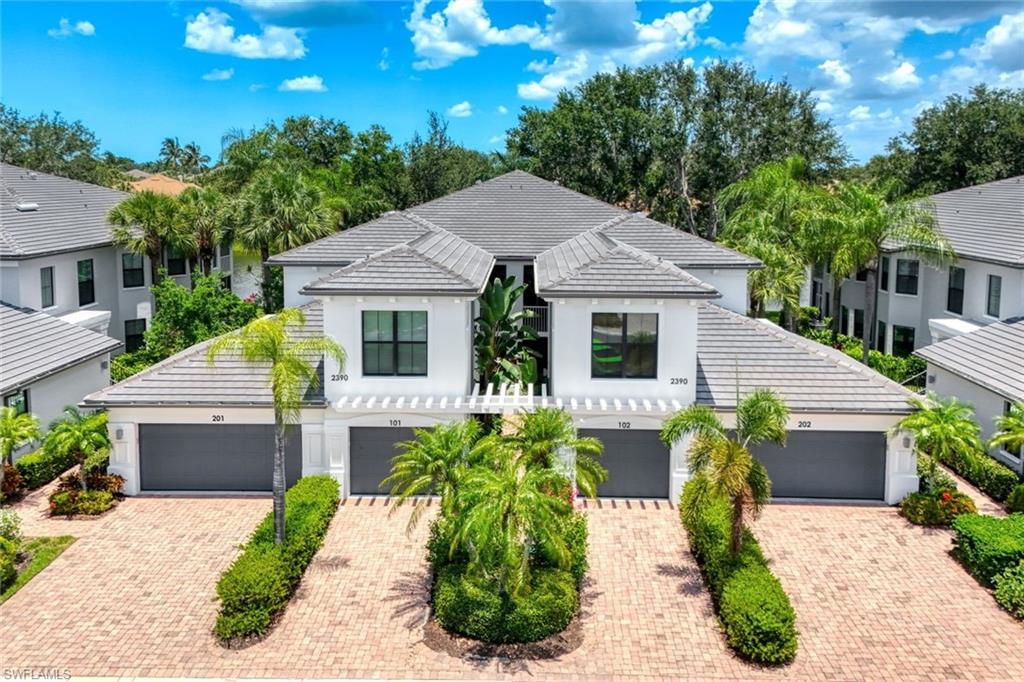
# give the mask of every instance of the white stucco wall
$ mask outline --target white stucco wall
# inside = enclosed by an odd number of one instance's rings
[[[84,396],[109,385],[109,353],[73,366],[28,385],[30,411],[39,419],[41,430],[45,433],[50,422],[60,416],[66,406],[76,406]]]
[[[686,271],[703,281],[713,286],[722,294],[721,298],[711,301],[715,304],[743,315],[747,315],[748,309],[747,280],[748,271],[744,269],[687,269]]]
[[[285,307],[294,307],[311,302],[314,298],[298,293],[307,284],[323,277],[338,269],[327,266],[284,266],[283,271],[284,303]],[[260,274],[257,262],[254,266],[257,270],[257,281],[259,281]]]

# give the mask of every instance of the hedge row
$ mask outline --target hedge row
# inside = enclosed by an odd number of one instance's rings
[[[215,627],[215,635],[223,641],[254,635],[260,636],[266,633],[274,615],[284,607],[311,560],[320,547],[339,501],[339,487],[337,481],[327,476],[311,476],[300,479],[286,494],[286,540],[280,547],[274,543],[273,513],[268,514],[256,529],[242,553],[224,573],[216,587],[221,606]]]
[[[954,533],[954,554],[980,582],[989,587],[993,586],[996,577],[1015,566],[1024,559],[1024,515],[1016,513],[1004,518],[973,514],[958,516],[953,522],[952,526]]]
[[[1017,474],[1011,469],[986,454],[962,453],[956,456],[943,459],[943,463],[998,502],[1005,501],[1016,485],[1021,482]]]
[[[75,459],[72,453],[61,455],[42,448],[22,457],[15,461],[14,465],[22,477],[24,486],[29,489],[38,488],[57,478],[61,474],[75,465]]]
[[[741,552],[734,558],[729,549],[731,530],[731,510],[727,500],[719,499],[702,505],[693,519],[682,513],[692,551],[699,565],[714,602],[728,645],[741,656],[755,662],[772,664],[787,663],[796,656],[798,635],[795,624],[795,613],[778,579],[770,571],[754,535],[745,529]],[[687,509],[695,487],[689,483],[684,489],[680,509]]]
[[[995,588],[994,595],[998,603],[1018,619],[1024,620],[1024,559],[1018,565],[1007,570],[995,578]]]

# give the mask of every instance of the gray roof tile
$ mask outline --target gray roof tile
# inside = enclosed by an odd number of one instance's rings
[[[399,212],[388,212],[375,220],[359,225],[291,250],[272,256],[268,262],[284,265],[329,265],[342,266],[367,257],[382,250],[414,239],[427,231],[425,227]]]
[[[111,352],[123,344],[117,340],[37,311],[0,302],[0,392],[16,390],[44,377],[98,356]]]
[[[1014,400],[1024,401],[1024,317],[1017,317],[990,324],[978,330],[942,341],[917,350],[916,354],[933,364],[994,392]]]

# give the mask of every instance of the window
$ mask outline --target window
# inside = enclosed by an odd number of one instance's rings
[[[1006,445],[1000,447],[1004,453],[1012,457],[1019,460],[1021,456],[1021,448],[1019,447],[1014,448]],[[1008,401],[1004,401],[1004,405],[1003,414],[1006,415],[1011,411],[1012,403]]]
[[[173,248],[166,251],[166,267],[169,276],[186,275],[186,260],[183,254]]]
[[[40,282],[41,308],[47,308],[55,306],[54,291],[54,267],[45,267],[40,269]]]
[[[881,291],[889,291],[890,258],[887,256],[882,256],[881,261],[880,278],[879,287]]]
[[[12,407],[17,415],[23,414],[29,411],[28,389],[22,389],[21,391],[5,396],[3,400],[4,407]]]
[[[864,338],[864,309],[854,309],[854,329],[853,336],[860,339]]]
[[[427,376],[427,311],[362,311],[363,364],[363,374],[369,376]]]
[[[997,318],[1000,317],[1001,297],[1001,277],[994,275],[988,275],[988,283],[986,315]]]
[[[830,292],[826,291],[825,294],[825,301],[824,308],[822,312],[824,316],[831,316],[831,303]]]
[[[885,352],[886,340],[886,323],[883,321],[878,321],[877,327],[876,346],[877,350],[883,353]]]
[[[146,328],[146,319],[141,319],[125,320],[125,346],[126,352],[132,352],[144,347],[144,335]]]
[[[916,295],[918,292],[918,277],[919,263],[917,260],[897,259],[896,278],[895,293],[902,294]]]
[[[79,306],[83,306],[95,303],[95,290],[94,283],[93,260],[91,259],[77,261],[78,289]]]
[[[965,279],[965,269],[958,267],[952,265],[949,269],[949,276],[947,294],[947,303],[946,307],[947,311],[957,314],[963,314],[963,308],[964,289]]]
[[[592,378],[657,378],[657,351],[658,315],[654,313],[594,313],[592,317]]]
[[[122,279],[124,288],[135,288],[144,286],[144,259],[141,254],[129,253],[123,253],[121,257],[122,261]]]
[[[231,243],[224,242],[219,245],[219,252],[221,258],[228,258],[231,254]]]
[[[848,334],[849,330],[849,309],[845,306],[841,306],[840,311],[841,316],[840,321],[840,333],[844,334]]]
[[[897,356],[904,357],[908,356],[914,351],[915,332],[915,328],[906,327],[893,324],[892,329],[893,337],[892,354]]]

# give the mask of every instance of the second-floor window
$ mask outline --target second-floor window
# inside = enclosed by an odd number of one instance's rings
[[[427,376],[427,311],[362,311],[362,324],[363,374],[367,376]]]
[[[125,350],[129,353],[143,348],[145,344],[144,338],[144,334],[146,330],[146,321],[143,317],[142,319],[135,319],[125,320]]]
[[[593,313],[592,318],[592,335],[591,366],[593,378],[657,378],[658,330],[658,315],[654,313]]]
[[[959,267],[951,266],[949,270],[949,280],[947,294],[947,311],[959,314],[963,314],[964,283],[965,285],[965,270]]]
[[[915,337],[915,330],[914,328],[897,325],[893,325],[892,328],[893,339],[892,344],[892,354],[896,356],[905,357],[910,355],[914,351]]]
[[[79,305],[83,306],[95,303],[95,291],[93,265],[93,259],[85,259],[77,262],[78,292]]]
[[[141,254],[129,253],[122,253],[122,276],[124,288],[136,288],[144,286],[144,259]]]
[[[895,293],[902,294],[916,295],[918,292],[918,280],[919,262],[916,260],[904,259],[897,259]]]
[[[176,250],[172,249],[168,249],[166,257],[166,264],[168,275],[173,276],[186,275],[186,260],[183,254]]]
[[[50,266],[40,269],[40,284],[41,308],[48,308],[55,306],[54,289],[54,268]]]
[[[989,275],[988,280],[987,300],[986,311],[987,315],[996,318],[1000,317],[1001,299],[1001,276]]]
[[[880,276],[879,287],[881,291],[889,291],[890,258],[887,255],[881,258]]]

